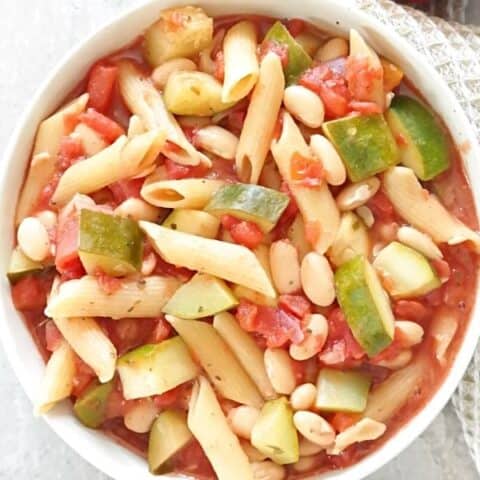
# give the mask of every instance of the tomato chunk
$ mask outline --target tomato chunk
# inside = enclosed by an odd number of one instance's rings
[[[214,75],[217,80],[223,83],[225,72],[224,55],[222,50],[221,52],[221,50],[216,53],[215,58],[215,68]]]
[[[95,378],[96,380],[96,375],[92,368],[85,363],[81,358],[75,355],[75,364],[76,370],[75,375],[73,379],[73,386],[72,395],[75,397],[79,397],[88,387]]]
[[[79,221],[78,216],[74,215],[60,221],[57,230],[57,243],[55,263],[57,269],[61,274],[67,278],[77,278],[83,275],[85,272],[79,258],[78,247],[79,249]]]
[[[322,164],[314,159],[310,158],[304,157],[297,153],[292,157],[291,164],[291,177],[294,182],[307,187],[316,187],[320,185],[325,177],[325,173]]]
[[[105,113],[111,104],[114,86],[117,78],[118,70],[117,66],[111,66],[98,63],[91,69],[88,80],[87,89],[89,96],[88,106],[96,110],[101,113]]]
[[[85,155],[85,152],[82,141],[79,139],[67,136],[62,138],[60,143],[58,155],[57,165],[60,171],[64,171]]]
[[[46,349],[51,352],[54,352],[60,345],[63,339],[63,336],[52,320],[48,320],[45,325],[45,333]]]
[[[378,81],[383,81],[383,69],[381,68],[375,69],[370,66],[367,58],[363,57],[348,57],[347,61],[345,74],[348,84],[348,88],[353,98],[358,101],[368,101],[372,96],[372,91],[378,83]]]
[[[280,58],[283,68],[286,68],[288,66],[289,58],[289,53],[288,48],[286,44],[282,44],[275,41],[267,41],[263,42],[260,48],[260,58],[262,59],[270,52],[274,53]]]
[[[46,301],[49,288],[44,279],[39,276],[31,275],[27,275],[12,286],[12,296],[15,307],[19,310],[42,310],[46,305]]]
[[[308,299],[302,295],[290,295],[286,294],[284,295],[280,295],[279,300],[279,305],[284,309],[290,313],[294,314],[297,318],[302,318],[308,314],[310,314],[312,310],[312,306]]]
[[[141,198],[140,192],[142,187],[145,180],[144,178],[139,178],[137,179],[133,179],[121,180],[109,185],[108,189],[112,192],[114,201],[119,204],[126,200],[130,198]]]
[[[246,246],[247,248],[254,249],[263,241],[264,235],[258,226],[253,222],[240,220],[230,215],[224,215],[221,220],[222,226],[229,231],[234,242]]]
[[[287,21],[287,25],[286,26],[289,31],[289,32],[293,37],[297,37],[299,35],[304,32],[306,25],[305,26],[305,21],[302,19],[296,18],[292,18]]]
[[[92,108],[89,108],[85,113],[81,114],[79,118],[80,122],[88,126],[97,132],[107,143],[112,143],[119,137],[125,134],[124,130],[118,123]]]
[[[400,319],[413,321],[422,324],[428,320],[430,316],[430,310],[420,302],[412,300],[398,300],[394,305],[394,313],[396,318]]]

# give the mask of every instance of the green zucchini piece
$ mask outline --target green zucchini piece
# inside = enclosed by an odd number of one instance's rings
[[[299,446],[298,435],[293,420],[293,410],[284,396],[280,398],[266,402],[261,410],[260,415],[253,428],[251,436],[251,442],[254,447],[278,464],[289,464],[297,462],[299,458]]]
[[[148,459],[149,469],[152,474],[161,474],[167,472],[169,469],[167,464],[169,459],[183,448],[193,437],[187,426],[187,419],[185,413],[177,410],[165,410],[158,416],[153,425],[149,435],[148,454]]]
[[[174,209],[163,222],[161,226],[175,230],[212,239],[216,238],[218,234],[220,224],[220,220],[215,216],[203,211],[188,209]]]
[[[343,371],[327,368],[323,368],[319,374],[317,382],[317,396],[315,402],[315,407],[321,411],[330,412],[339,412],[360,413],[365,410],[371,383],[371,378],[361,373],[353,371]]]
[[[100,270],[109,276],[122,276],[140,271],[143,257],[143,234],[136,222],[130,219],[94,211],[83,209],[80,214],[80,232],[79,255],[85,270],[90,274],[94,274]]]
[[[176,336],[157,344],[149,344],[135,349],[119,358],[117,366],[123,388],[124,395],[127,400],[147,397],[153,395],[159,395],[171,389],[196,377],[199,370],[197,365],[192,359],[184,342],[180,337]]]
[[[432,113],[415,99],[405,96],[396,96],[386,114],[387,121],[395,137],[404,140],[399,144],[400,162],[412,169],[420,180],[427,181],[432,179],[448,169],[450,165],[448,144],[446,136]]]
[[[103,384],[97,384],[87,389],[76,401],[73,408],[75,414],[82,424],[93,429],[99,428],[104,423],[108,399],[114,387],[114,381]]]
[[[34,261],[29,258],[21,251],[19,247],[16,247],[12,252],[8,269],[7,276],[11,283],[15,283],[25,276],[25,275],[37,273],[41,272],[45,267],[39,262]]]
[[[207,317],[214,315],[220,312],[228,310],[239,304],[238,301],[226,283],[222,280],[209,274],[197,273],[193,278],[178,289],[163,308],[164,313],[185,319],[195,319]]]
[[[295,40],[284,25],[278,20],[269,30],[266,35],[263,42],[265,44],[270,42],[278,44],[287,48],[288,54],[288,62],[286,67],[283,67],[287,85],[295,83],[300,75],[312,65],[312,59],[306,52],[300,43]]]
[[[388,280],[387,285],[387,289],[392,297],[397,299],[414,297],[424,295],[441,286],[441,281],[425,256],[410,247],[398,242],[394,241],[381,250],[375,259],[373,265],[381,275]]]
[[[394,334],[394,318],[388,296],[382,286],[376,272],[364,256],[359,255],[340,266],[335,273],[335,282],[338,301],[355,338],[371,358],[383,350],[392,342]]]
[[[238,183],[222,186],[214,195],[205,208],[206,211],[219,216],[228,214],[244,220],[255,222],[261,228],[264,233],[271,231],[275,226],[284,211],[287,207],[289,202],[289,196],[283,193],[269,188],[256,185]]]
[[[343,118],[326,122],[322,126],[325,134],[335,146],[345,165],[349,178],[353,182],[357,182],[382,172],[395,165],[399,162],[399,154],[396,142],[382,114],[374,114]]]

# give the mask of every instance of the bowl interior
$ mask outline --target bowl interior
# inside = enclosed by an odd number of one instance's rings
[[[203,0],[198,3],[214,15],[233,13],[256,13],[280,17],[302,17],[329,31],[346,34],[351,26],[361,31],[378,51],[398,63],[447,124],[457,145],[470,145],[462,154],[470,180],[480,178],[480,165],[475,160],[479,152],[477,140],[453,94],[432,67],[395,33],[345,2],[333,0],[303,0],[295,2],[279,2],[275,0],[245,0],[241,1]],[[15,204],[24,174],[37,124],[58,106],[58,101],[66,96],[95,60],[131,42],[155,19],[162,8],[179,4],[178,0],[154,0],[119,17],[101,29],[68,55],[60,64],[40,89],[13,136],[3,161],[0,184],[4,200],[0,206],[0,270],[6,271],[13,240],[13,220]],[[340,480],[363,478],[387,463],[417,437],[443,408],[459,382],[473,353],[480,330],[480,318],[477,302],[461,348],[447,378],[429,403],[415,418],[377,451],[354,466],[342,471],[325,474],[320,478]],[[86,429],[74,419],[69,404],[63,403],[45,418],[52,428],[85,459],[116,480],[131,479],[144,480],[156,478],[149,474],[144,461],[97,432]],[[12,365],[28,396],[33,399],[38,390],[44,367],[40,356],[37,352],[30,335],[12,304],[9,285],[4,275],[0,275],[0,334]],[[479,204],[480,183],[472,183],[477,209]]]

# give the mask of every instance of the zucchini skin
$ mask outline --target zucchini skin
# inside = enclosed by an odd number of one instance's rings
[[[91,387],[76,400],[73,409],[76,416],[84,425],[90,428],[95,429],[99,428],[105,420],[106,411],[108,399],[114,387],[114,382],[111,381],[105,384],[97,384]]]

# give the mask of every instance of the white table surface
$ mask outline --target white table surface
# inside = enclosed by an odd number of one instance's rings
[[[0,0],[0,103],[2,114],[2,127],[0,131],[0,157],[20,115],[40,83],[51,68],[73,45],[121,10],[139,4],[143,0]],[[106,476],[97,471],[83,460],[49,429],[43,421],[33,417],[31,405],[23,392],[7,362],[4,352],[0,349],[0,479],[5,480],[107,480]],[[479,477],[470,458],[453,408],[449,405],[420,439],[416,441],[403,454],[370,478],[370,480],[473,480]],[[473,18],[469,15],[467,20],[473,22]]]

